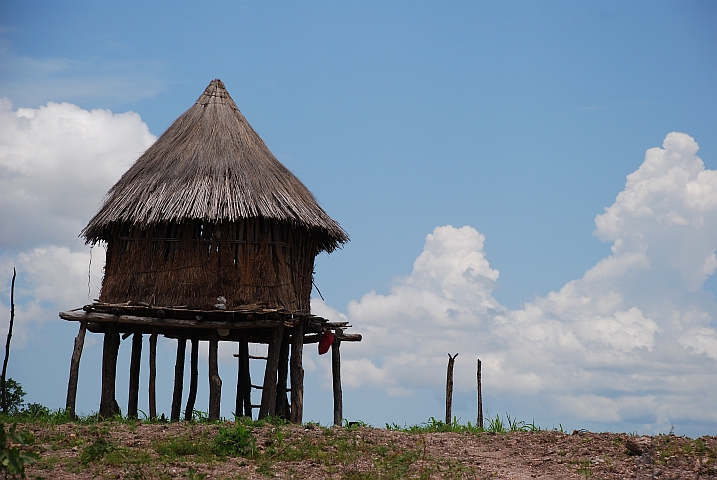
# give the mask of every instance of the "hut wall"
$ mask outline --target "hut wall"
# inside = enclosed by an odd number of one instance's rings
[[[133,227],[113,228],[107,240],[107,258],[100,300],[109,303],[144,302],[151,305],[174,306],[185,305],[190,308],[212,308],[219,296],[226,297],[228,309],[242,305],[260,303],[300,312],[309,312],[314,260],[319,251],[320,239],[312,235],[312,231],[289,223],[255,218],[217,224],[206,223],[198,220],[178,224],[172,223],[159,224],[149,229]]]

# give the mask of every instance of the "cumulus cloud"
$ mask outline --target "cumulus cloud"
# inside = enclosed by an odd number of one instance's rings
[[[0,274],[2,278],[2,310],[6,310],[13,267],[18,269],[16,293],[18,326],[17,346],[21,346],[29,327],[26,323],[57,319],[57,311],[82,305],[98,295],[105,250],[97,246],[91,252],[77,236],[99,207],[103,196],[129,166],[155,139],[139,116],[132,112],[115,114],[107,110],[86,110],[69,103],[49,103],[36,109],[24,108],[14,109],[9,99],[3,97],[0,101],[0,236]]]
[[[471,227],[438,226],[428,237],[410,275],[395,281],[388,295],[371,292],[348,304],[345,317],[365,335],[361,345],[345,350],[345,381],[349,386],[375,385],[394,395],[410,395],[420,387],[441,388],[445,379],[446,352],[459,352],[464,359],[482,358],[485,390],[527,399],[558,418],[570,415],[574,420],[614,423],[639,418],[643,429],[669,428],[670,423],[685,418],[717,425],[717,415],[713,407],[717,392],[717,331],[714,323],[715,301],[701,286],[717,265],[717,171],[707,170],[697,154],[698,144],[686,134],[670,133],[661,147],[648,150],[641,168],[628,176],[625,188],[595,221],[597,238],[612,242],[612,254],[566,285],[513,311],[502,306],[491,296],[499,273],[490,266],[483,250],[484,236]],[[456,363],[456,389],[474,389],[474,360]],[[320,301],[313,301],[317,311],[327,311]]]
[[[4,97],[0,102],[0,224],[4,225],[0,232],[0,249],[20,251],[34,246],[51,245],[73,246],[80,231],[98,208],[103,196],[129,166],[155,139],[139,116],[132,112],[118,114],[99,109],[89,111],[68,103],[50,103],[37,109],[23,108],[13,110],[11,101]]]

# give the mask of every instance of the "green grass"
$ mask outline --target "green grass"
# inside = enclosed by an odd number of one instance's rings
[[[507,414],[505,423],[499,415],[488,419],[488,423],[482,428],[469,422],[461,425],[455,416],[452,423],[448,424],[431,416],[427,422],[416,425],[402,427],[394,423],[385,425],[387,430],[400,431],[413,434],[420,433],[437,433],[444,432],[476,434],[489,433],[534,432],[540,432],[542,429],[533,422],[529,423],[523,421],[519,421]]]

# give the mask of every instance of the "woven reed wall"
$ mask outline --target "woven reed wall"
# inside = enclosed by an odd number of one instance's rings
[[[229,223],[212,224],[199,221],[187,221],[181,224],[167,223],[156,225],[149,230],[132,227],[112,227],[107,243],[107,258],[100,300],[109,303],[144,302],[159,306],[175,306],[184,305],[190,308],[211,308],[219,296],[226,297],[228,310],[245,304],[262,303],[304,313],[310,313],[310,297],[315,256],[320,252],[321,233],[287,223],[259,218],[251,218]]]

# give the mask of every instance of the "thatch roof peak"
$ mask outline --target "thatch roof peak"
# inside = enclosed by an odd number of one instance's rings
[[[324,238],[322,248],[330,251],[349,240],[347,234],[318,204],[309,190],[285,167],[274,156],[240,111],[220,80],[215,78],[191,108],[182,114],[130,168],[109,191],[100,210],[81,233],[89,243],[104,240],[113,226],[123,224],[145,227],[164,222],[178,222],[197,219],[216,223],[258,217],[283,221],[307,228]]]

